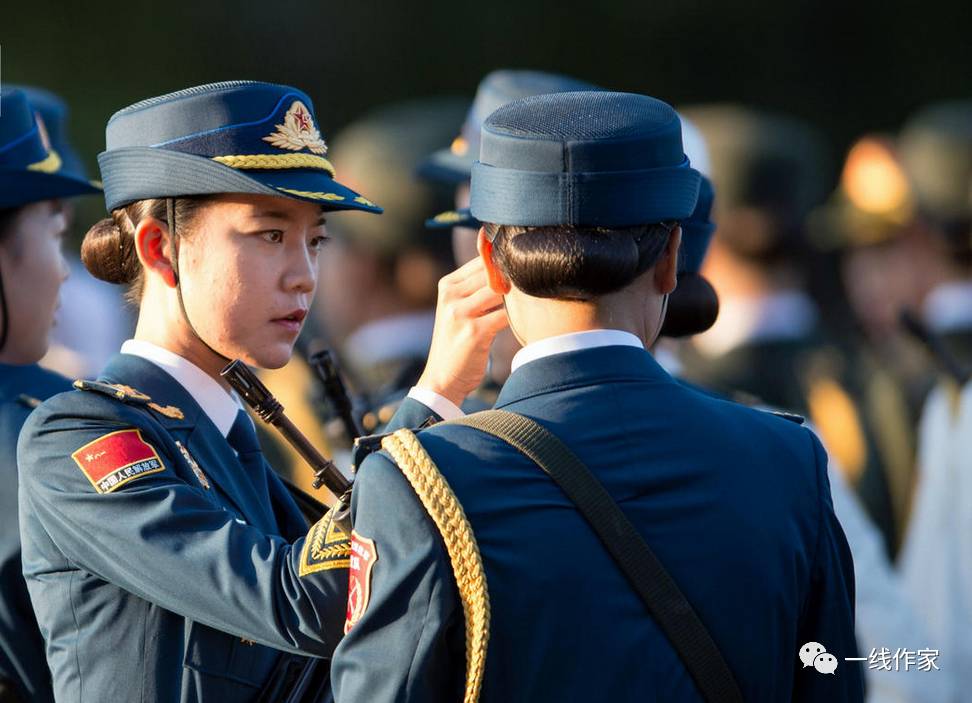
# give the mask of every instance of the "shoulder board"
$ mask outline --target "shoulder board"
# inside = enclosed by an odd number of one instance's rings
[[[78,379],[74,381],[73,386],[76,390],[97,392],[127,403],[143,405],[152,400],[149,396],[138,391],[132,387],[119,384],[113,384],[96,381]]]
[[[381,444],[383,439],[392,433],[385,433],[383,434],[378,434],[362,436],[355,439],[351,452],[351,464],[352,472],[356,473],[358,469],[367,457],[371,454],[381,449]]]
[[[32,410],[38,406],[43,402],[39,399],[25,394],[20,394],[17,398],[18,402],[25,407]]]
[[[758,397],[742,391],[734,391],[729,399],[734,402],[747,407],[767,412],[781,418],[799,425],[805,424],[805,418],[798,414],[780,410],[770,406],[763,401]]]
[[[143,406],[171,419],[184,419],[184,413],[178,408],[174,406],[163,406],[151,401],[151,397],[127,385],[109,383],[78,379],[73,384],[74,388],[81,391],[97,392],[128,404]]]
[[[802,425],[806,422],[803,416],[796,414],[782,411],[770,410],[769,412],[774,415],[781,418],[797,424]]]

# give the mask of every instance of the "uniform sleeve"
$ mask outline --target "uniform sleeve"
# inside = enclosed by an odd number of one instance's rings
[[[442,417],[427,405],[413,397],[406,397],[402,402],[389,422],[381,432],[390,433],[404,428],[415,429],[434,424],[441,421]]]
[[[334,653],[331,674],[336,703],[363,701],[371,703],[418,701],[433,703],[460,700],[465,673],[463,616],[447,555],[438,532],[398,468],[384,454],[372,454],[360,467],[352,502],[355,542],[362,541],[374,550],[375,558],[370,574],[370,589],[359,618]]]
[[[799,658],[795,656],[795,667],[793,701],[824,701],[858,703],[864,700],[863,668],[860,661],[846,661],[846,657],[859,657],[854,627],[855,609],[855,588],[853,560],[842,528],[834,512],[827,470],[827,457],[816,436],[812,437],[815,456],[819,498],[819,512],[818,529],[809,594],[802,612],[798,628],[799,647],[809,643],[820,643],[828,653],[837,658],[837,668],[835,674],[821,674],[812,666],[805,667]]]
[[[43,641],[30,603],[21,565],[21,549],[17,507],[17,485],[16,444],[19,431],[29,411],[10,402],[0,404],[0,478],[3,482],[3,488],[0,492],[0,687],[5,680],[11,695],[24,700],[53,701]],[[0,701],[6,700],[0,690]]]
[[[311,528],[309,536],[292,543],[247,524],[208,498],[201,489],[186,482],[173,469],[174,457],[166,453],[164,444],[133,410],[106,399],[58,411],[46,405],[35,411],[21,435],[18,450],[21,487],[21,529],[25,536],[24,567],[26,575],[44,578],[44,572],[58,569],[48,556],[27,553],[28,532],[43,532],[66,562],[60,567],[81,569],[172,612],[226,632],[294,653],[329,656],[341,635],[347,587],[347,535],[329,529],[327,517]],[[137,428],[145,445],[155,452],[161,468],[150,458],[108,477],[117,483],[96,482],[81,466],[87,461],[99,461],[98,452],[116,450],[101,440],[113,431],[133,445],[122,447],[127,452],[142,450],[131,433]],[[60,604],[34,603],[37,609],[64,607]],[[91,447],[75,459],[71,454],[86,446]],[[121,409],[105,407],[109,402]]]

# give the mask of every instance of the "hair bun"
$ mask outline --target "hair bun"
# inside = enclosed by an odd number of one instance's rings
[[[715,323],[719,310],[719,299],[713,286],[699,274],[684,272],[679,274],[677,288],[669,297],[668,308],[659,336],[678,338],[697,334],[709,328]]]
[[[134,256],[132,238],[124,236],[118,224],[111,218],[104,218],[91,227],[85,236],[81,248],[81,259],[88,271],[98,279],[115,284],[128,284],[133,282],[137,275],[138,259]]]

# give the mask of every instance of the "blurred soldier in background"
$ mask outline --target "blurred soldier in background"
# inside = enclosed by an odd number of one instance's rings
[[[935,104],[922,110],[905,125],[900,138],[903,163],[916,196],[920,229],[928,235],[938,259],[938,283],[925,299],[923,313],[928,330],[926,338],[943,373],[924,408],[918,436],[919,475],[913,511],[900,558],[900,569],[913,604],[928,622],[934,646],[941,648],[942,670],[948,665],[960,678],[960,691],[972,688],[972,618],[972,484],[972,387],[969,383],[969,370],[972,365],[972,101]]]
[[[469,211],[469,181],[473,164],[479,157],[482,120],[494,110],[514,100],[534,95],[600,89],[595,86],[570,77],[537,71],[504,69],[491,72],[481,81],[475,99],[459,134],[448,148],[439,149],[421,164],[418,174],[427,179],[455,186],[456,209],[443,212],[428,220],[426,225],[434,231],[450,230],[456,264],[461,265],[478,256],[476,241],[480,224]],[[714,227],[710,219],[713,195],[711,183],[708,178],[709,159],[702,134],[688,121],[682,120],[684,149],[694,167],[703,174],[697,210],[683,224],[683,240],[679,255],[679,286],[670,297],[661,339],[655,350],[660,362],[672,373],[679,374],[679,361],[674,352],[678,345],[672,339],[698,333],[712,326],[718,311],[718,301],[714,289],[699,273]],[[464,410],[471,412],[492,407],[500,388],[510,374],[512,359],[521,346],[509,329],[498,334],[491,350],[489,371],[481,386],[463,405]]]
[[[827,196],[826,145],[811,127],[796,120],[735,106],[715,105],[684,110],[685,115],[701,129],[709,148],[715,189],[717,231],[702,273],[714,283],[720,299],[720,315],[712,329],[693,340],[696,353],[685,354],[685,377],[715,390],[809,416],[831,456],[859,492],[889,544],[893,533],[890,503],[884,477],[869,431],[847,385],[845,356],[826,339],[818,306],[808,293],[807,262],[811,255],[805,231],[806,216]]]
[[[891,502],[894,549],[901,543],[913,494],[916,427],[924,398],[929,389],[927,355],[906,335],[900,321],[901,310],[916,309],[926,291],[932,256],[925,237],[914,226],[914,198],[895,143],[889,136],[867,135],[856,141],[847,154],[839,186],[826,204],[811,215],[809,231],[814,245],[824,252],[839,252],[840,280],[854,324],[848,331],[844,346],[850,349],[849,374],[854,379],[862,414],[874,432],[875,447],[885,468]],[[829,472],[836,513],[844,529],[854,558],[856,581],[856,631],[861,650],[867,654],[896,642],[911,646],[938,645],[921,611],[913,604],[901,578],[891,562],[885,540],[836,466]],[[946,670],[920,678],[907,671],[888,671],[867,667],[868,703],[952,703],[957,700],[956,670]]]
[[[832,462],[828,469],[835,512],[847,537],[855,565],[855,625],[860,648],[865,653],[893,642],[928,642],[927,627],[910,603],[889,558],[884,538],[839,470]],[[848,183],[849,173],[885,167],[877,158],[887,152],[862,153],[855,147],[848,158],[841,187],[827,206],[815,213],[814,242],[821,247],[847,246],[846,256],[886,256],[893,261],[900,260],[883,249],[912,239],[890,233],[906,231],[907,218],[882,220],[858,198],[851,200],[858,193]],[[954,678],[947,672],[937,672],[934,678],[914,674],[890,677],[885,672],[867,669],[867,703],[950,703],[954,694]],[[698,204],[692,217],[682,222],[682,245],[679,251],[680,264],[698,271],[714,226],[708,218],[705,197],[712,198],[711,186],[706,194],[707,179],[703,177]],[[848,286],[859,286],[850,293],[851,300],[861,302],[853,311],[862,318],[862,326],[889,336],[900,335],[897,313],[899,308],[914,301],[909,297],[885,313],[886,325],[879,325],[882,319],[866,302],[867,287],[883,274],[867,269],[868,277],[864,282],[850,272],[856,267],[848,264],[843,271]],[[685,151],[694,166],[704,173],[709,173],[708,153],[702,140],[688,121],[683,120],[682,128]],[[886,388],[886,373],[867,386],[876,396],[882,389],[895,394],[899,387],[893,382]],[[891,426],[890,422],[883,429],[896,429],[902,434],[887,439],[907,442],[912,435],[912,426]],[[661,361],[659,350],[682,342],[664,338],[656,346],[655,355]],[[914,455],[906,453],[896,457],[910,472]],[[671,297],[676,304],[680,290],[684,293],[683,274],[679,274],[679,285]],[[679,306],[670,304],[665,327],[679,311]],[[913,345],[907,340],[898,343],[907,352],[914,352]],[[879,234],[887,231],[891,241],[882,246]],[[884,279],[896,276],[898,268],[883,273]],[[900,408],[900,404],[883,410],[887,412]],[[881,369],[869,372],[876,378]],[[902,417],[894,415],[892,419],[903,421]],[[858,363],[854,372],[863,371]]]
[[[53,701],[51,676],[45,659],[44,644],[29,597],[21,566],[22,547],[17,508],[19,482],[16,459],[17,438],[28,415],[42,400],[71,388],[69,380],[36,365],[47,351],[61,287],[68,272],[61,251],[61,238],[67,226],[64,198],[99,192],[87,179],[67,170],[59,151],[54,146],[39,110],[29,103],[23,90],[0,91],[0,472],[4,487],[0,494],[0,702]]]
[[[320,338],[335,349],[354,393],[364,401],[361,410],[363,429],[369,433],[389,420],[397,403],[420,376],[430,347],[438,280],[453,268],[450,247],[447,239],[430,237],[423,226],[427,215],[449,207],[451,193],[419,181],[414,173],[422,157],[451,136],[469,103],[455,99],[430,99],[391,105],[372,111],[340,132],[332,142],[333,153],[341,156],[342,178],[351,185],[368,183],[374,198],[383,204],[386,212],[372,223],[336,216],[328,220],[333,239],[328,245],[328,256],[321,257],[321,276],[313,315]]]
[[[532,70],[499,69],[488,74],[480,81],[474,100],[458,134],[447,148],[439,148],[421,163],[418,172],[423,179],[455,189],[455,207],[430,218],[425,224],[436,233],[451,231],[453,252],[456,265],[460,266],[477,257],[476,241],[480,224],[469,212],[469,184],[473,164],[479,159],[482,122],[496,109],[514,100],[535,95],[598,89],[595,85],[567,76]],[[464,402],[463,408],[469,412],[492,407],[500,388],[510,374],[512,358],[520,346],[510,330],[503,330],[497,336],[491,349],[489,369],[481,387]]]
[[[899,319],[904,310],[916,310],[927,290],[934,258],[927,241],[914,227],[914,196],[902,166],[896,143],[887,135],[865,135],[851,147],[845,161],[839,186],[826,204],[811,215],[809,229],[813,244],[824,252],[839,251],[840,282],[853,322],[842,341],[849,352],[849,372],[860,408],[885,472],[889,497],[888,540],[893,554],[899,548],[909,513],[914,481],[916,428],[924,399],[930,389],[928,355],[908,336]]]
[[[61,305],[51,337],[51,345],[42,361],[42,365],[72,378],[93,376],[98,372],[135,328],[131,310],[125,304],[123,298],[114,287],[96,279],[85,269],[79,258],[76,247],[68,247],[65,252],[70,274],[61,289]],[[86,181],[89,177],[82,160],[70,142],[68,126],[69,108],[60,97],[44,89],[32,86],[11,86],[6,87],[22,90],[33,108],[43,119],[52,147],[60,155],[62,172]],[[69,236],[74,220],[74,208],[72,202],[64,202],[64,212],[68,229],[64,236]]]

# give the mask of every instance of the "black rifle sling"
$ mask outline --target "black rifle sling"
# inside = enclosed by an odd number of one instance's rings
[[[629,581],[682,660],[706,701],[713,703],[743,703],[743,697],[731,670],[708,631],[675,582],[608,492],[578,457],[558,438],[533,420],[513,412],[489,409],[447,423],[472,427],[505,441],[533,461],[555,481],[588,522]]]

